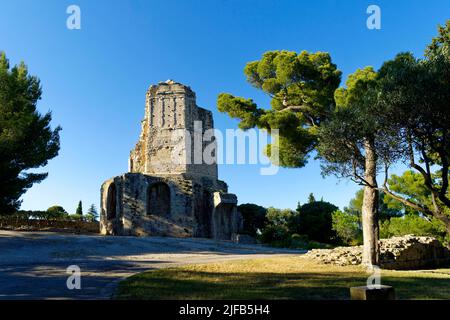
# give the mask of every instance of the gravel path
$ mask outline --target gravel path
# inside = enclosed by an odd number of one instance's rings
[[[298,255],[301,251],[270,248],[258,245],[238,245],[230,242],[205,239],[185,239],[161,237],[110,237],[37,232],[0,231],[0,299],[109,299],[119,281],[133,274],[153,269],[186,264],[201,263],[282,255]],[[69,290],[65,284],[70,275],[65,271],[69,265],[78,265],[81,270],[81,290]]]

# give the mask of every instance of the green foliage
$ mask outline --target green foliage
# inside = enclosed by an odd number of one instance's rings
[[[427,48],[425,54],[427,58],[431,59],[436,58],[445,57],[450,59],[450,20],[447,20],[445,25],[438,27],[438,35],[432,39],[431,44]]]
[[[413,234],[417,236],[433,236],[437,238],[443,242],[446,236],[446,231],[445,227],[442,222],[441,222],[435,218],[429,220],[422,217],[418,215],[412,214],[408,214],[403,217],[399,217],[393,218],[389,220],[384,221],[380,226],[380,238],[388,238],[394,236],[400,236],[409,234]]]
[[[0,52],[0,182],[0,214],[11,214],[19,208],[21,203],[20,196],[35,183],[39,183],[47,177],[47,173],[31,173],[26,170],[42,167],[46,165],[48,161],[57,155],[60,147],[59,136],[60,126],[52,131],[50,124],[52,118],[50,112],[42,115],[35,109],[42,93],[38,77],[29,75],[26,66],[23,62],[11,68],[5,54]]]
[[[267,209],[261,206],[254,204],[248,203],[246,204],[242,204],[238,206],[238,210],[241,214],[243,218],[243,233],[246,233],[254,237],[257,235],[257,231],[263,229],[267,221],[266,217]]]
[[[342,87],[337,89],[334,94],[337,108],[350,108],[356,105],[361,106],[364,101],[365,96],[370,89],[376,87],[376,82],[377,74],[372,67],[367,67],[363,69],[359,69],[354,73],[349,75],[346,84],[346,88]]]
[[[56,205],[55,206],[49,207],[47,210],[48,218],[59,219],[57,218],[62,219],[67,216],[67,212],[66,211],[63,207]]]
[[[383,221],[392,217],[398,217],[404,214],[405,207],[401,205],[401,203],[395,200],[381,192],[379,195],[379,202],[378,206],[379,210],[379,220]],[[364,192],[364,189],[361,189],[356,192],[355,197],[350,200],[349,207],[344,210],[356,215],[361,216],[362,212],[362,208]]]
[[[310,193],[308,197],[308,203],[312,203],[317,201],[316,200],[313,193]]]
[[[270,134],[275,129],[279,130],[279,135],[275,136],[275,142],[267,146],[265,153],[275,165],[286,167],[301,167],[305,165],[309,154],[314,148],[317,142],[316,135],[316,127],[327,118],[334,108],[334,91],[339,86],[341,73],[332,62],[328,53],[319,52],[311,53],[304,51],[299,54],[288,51],[270,51],[263,54],[261,60],[248,63],[244,70],[248,82],[271,97],[271,109],[259,108],[252,100],[234,96],[225,92],[218,96],[217,104],[219,112],[226,112],[231,117],[240,119],[239,128],[246,129],[256,127],[267,130]]]
[[[265,243],[268,243],[273,246],[278,247],[291,247],[291,236],[292,232],[290,229],[288,224],[290,220],[296,213],[289,209],[280,209],[269,207],[266,214],[266,224],[262,231],[260,236],[260,240]]]
[[[25,211],[27,210],[21,210],[7,216],[10,218],[14,218],[20,220],[46,220],[50,221],[59,220],[64,220],[68,218],[68,215],[62,207],[58,206],[54,206],[49,208],[49,209],[45,211],[33,210]]]
[[[255,87],[270,95],[273,98],[271,104],[274,110],[281,110],[288,106],[304,106],[309,109],[307,114],[318,120],[329,111],[330,106],[334,104],[333,97],[334,91],[340,83],[340,79],[341,73],[331,61],[329,54],[321,52],[313,53],[303,51],[299,54],[288,51],[270,51],[263,54],[261,60],[248,63],[243,71],[247,77],[247,81]]]
[[[277,226],[287,226],[287,225],[290,220],[295,214],[295,212],[289,209],[278,209],[273,207],[269,207],[266,214],[266,218],[269,224]]]
[[[308,203],[301,206],[297,209],[298,214],[291,216],[288,223],[289,229],[292,233],[296,233],[308,236],[309,239],[326,243],[332,243],[336,241],[336,234],[332,229],[332,213],[339,209],[336,206],[330,203],[322,201],[316,201],[318,202]]]
[[[275,247],[284,247],[309,249],[314,248],[322,248],[329,247],[322,242],[332,243],[336,241],[336,236],[334,232],[331,228],[331,215],[338,208],[328,202],[316,201],[299,207],[296,211],[288,209],[279,209],[271,207],[267,208],[263,228],[261,228],[261,232],[257,237],[260,241]],[[247,209],[262,211],[261,207],[254,205],[247,205]],[[261,224],[264,221],[260,220]]]
[[[99,217],[98,212],[95,205],[93,204],[92,203],[88,210],[85,219],[87,221],[93,222],[97,221],[98,215]]]
[[[448,181],[450,157],[450,141],[448,137],[450,130],[450,114],[448,107],[450,103],[450,52],[449,48],[450,28],[450,19],[445,26],[440,26],[438,34],[432,41],[425,53],[425,59],[417,59],[410,53],[403,53],[398,55],[392,60],[384,63],[380,71],[380,91],[382,98],[381,103],[385,111],[381,115],[380,121],[385,123],[396,129],[400,140],[399,155],[409,163],[412,169],[420,173],[424,179],[426,188],[433,193],[436,199],[436,203],[423,209],[447,224],[448,231],[450,228],[450,218],[443,213],[450,209],[450,198],[448,194]]]
[[[35,210],[31,211],[27,211],[23,210],[19,211],[5,217],[5,219],[12,219],[34,221],[34,220],[49,221],[77,221],[96,222],[95,216],[88,215],[84,216],[79,214],[69,214],[60,206],[51,206],[48,210],[44,211]]]
[[[244,130],[258,126],[258,121],[262,114],[264,114],[264,110],[258,108],[256,104],[252,99],[246,99],[233,96],[229,94],[223,93],[219,95],[217,103],[219,112],[228,112],[230,117],[240,119],[239,128]]]
[[[362,244],[362,235],[361,222],[360,215],[357,215],[348,211],[342,211],[338,210],[332,213],[332,228],[336,233],[338,237],[344,244],[353,245],[358,245]]]
[[[315,241],[309,241],[306,247],[306,249],[310,250],[315,249],[329,249],[334,247],[333,245],[325,243],[323,243]]]
[[[69,216],[68,214],[68,219],[72,221],[83,221],[83,215],[77,214],[70,214]]]
[[[400,176],[392,174],[388,180],[389,185],[391,190],[408,200],[411,200],[415,202],[424,206],[430,206],[432,201],[431,196],[431,192],[426,188],[425,183],[424,177],[422,175],[411,170],[407,170]],[[404,211],[411,214],[415,213],[417,214],[418,212],[395,199],[390,197],[386,197],[385,201],[388,207],[391,208]]]
[[[82,202],[81,200],[80,200],[77,207],[76,212],[75,214],[78,215],[82,216],[83,215]]]
[[[290,233],[287,225],[277,225],[269,224],[263,229],[259,238],[261,242],[269,244],[273,246],[280,247],[289,247],[291,243]]]
[[[386,126],[379,119],[379,115],[384,112],[380,106],[379,100],[381,99],[378,86],[379,81],[379,75],[371,66],[358,70],[349,76],[345,87],[337,89],[335,94],[336,104],[336,110],[327,122],[318,129],[319,143],[317,150],[322,161],[322,171],[323,175],[333,174],[339,177],[352,179],[359,183],[364,183],[365,156],[369,144],[379,162],[390,163],[397,161],[396,149],[398,145],[397,137],[394,129]]]
[[[27,220],[32,219],[36,219],[49,220],[55,217],[53,214],[48,212],[49,211],[40,211],[34,210],[36,211],[29,211],[21,210],[9,215],[12,217],[19,219]]]
[[[363,201],[364,193],[364,189],[359,189],[356,193],[354,197],[350,200],[348,208],[345,208],[345,209],[353,214],[357,214],[357,215],[361,216]]]
[[[445,225],[436,218],[424,218],[421,213],[382,193],[381,192],[379,205],[380,211],[380,237],[385,238],[409,234],[434,236],[444,242],[446,235]],[[392,190],[410,200],[412,200],[422,205],[428,205],[432,202],[430,193],[425,186],[423,176],[408,169],[401,175],[392,174],[388,180]],[[360,221],[363,196],[363,189],[359,189],[355,196],[350,202],[349,207],[344,209],[344,212],[335,212],[333,215],[333,228],[337,233],[340,239],[349,244],[355,244],[360,242],[360,236],[350,236],[355,229],[356,221]]]

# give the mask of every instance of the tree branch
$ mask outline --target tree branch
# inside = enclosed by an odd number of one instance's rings
[[[370,183],[358,174],[357,173],[357,169],[356,160],[352,158],[353,174],[356,179],[352,179],[355,183],[359,183],[358,184],[363,186],[367,186],[371,188],[376,189],[376,187]]]
[[[405,205],[410,207],[417,211],[424,213],[426,215],[437,218],[445,224],[447,229],[450,233],[450,218],[446,215],[440,211],[439,207],[436,207],[436,210],[431,210],[430,208],[421,205],[413,201],[404,198],[392,192],[389,188],[387,184],[387,180],[386,177],[382,188],[378,188],[378,190],[383,192],[392,198],[404,204]],[[385,168],[385,174],[387,171]]]
[[[303,106],[287,106],[286,103],[287,105],[286,101],[283,101],[283,105],[286,107],[281,110],[282,112],[284,111],[301,112],[307,119],[308,124],[314,127],[317,127],[317,125],[314,119],[309,113],[309,107]]]
[[[392,192],[387,186],[388,185],[383,185],[383,188],[378,188],[378,190],[383,192],[391,197],[396,200],[418,211],[431,216],[434,216],[434,211],[424,206],[422,206],[410,200],[404,198]]]

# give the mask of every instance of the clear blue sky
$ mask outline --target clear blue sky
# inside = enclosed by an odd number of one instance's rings
[[[114,1],[48,0],[44,1],[0,0],[0,47],[14,64],[24,60],[32,73],[41,78],[44,95],[38,106],[41,111],[53,110],[53,125],[62,125],[60,154],[43,169],[49,172],[48,178],[28,191],[23,197],[23,209],[44,209],[58,203],[73,213],[79,200],[83,201],[85,207],[94,202],[98,207],[100,184],[108,178],[126,172],[128,155],[137,140],[144,111],[145,92],[150,85],[170,78],[188,85],[196,92],[198,105],[213,110],[217,129],[236,128],[237,122],[218,112],[215,104],[218,93],[225,92],[253,98],[264,107],[268,99],[247,84],[242,71],[246,62],[258,59],[267,50],[283,49],[297,51],[329,51],[344,75],[343,79],[357,68],[369,65],[377,67],[400,51],[411,51],[420,57],[425,46],[436,33],[436,27],[450,17],[450,1],[376,0],[345,0],[292,1],[236,0],[154,1],[146,0]],[[304,169],[282,169],[276,176],[261,176],[257,165],[222,165],[219,169],[220,178],[228,182],[230,191],[237,194],[240,203],[251,202],[266,206],[295,208],[298,201],[305,202],[310,192],[343,208],[359,188],[351,182],[321,177],[319,164],[312,159]],[[366,29],[366,8],[371,4],[378,4],[382,11],[382,30]],[[72,3],[81,7],[81,30],[67,30],[66,25],[66,9]]]

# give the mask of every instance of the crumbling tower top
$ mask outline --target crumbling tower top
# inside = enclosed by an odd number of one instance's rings
[[[129,167],[129,172],[138,172],[150,175],[188,174],[194,176],[208,177],[217,179],[217,163],[207,164],[202,159],[194,164],[194,148],[201,148],[202,155],[205,146],[216,142],[204,141],[194,143],[194,129],[198,130],[199,124],[203,134],[207,130],[213,128],[213,119],[211,111],[196,106],[196,96],[189,86],[169,80],[150,86],[147,92],[144,118],[141,124],[141,134],[138,142],[130,154]]]

